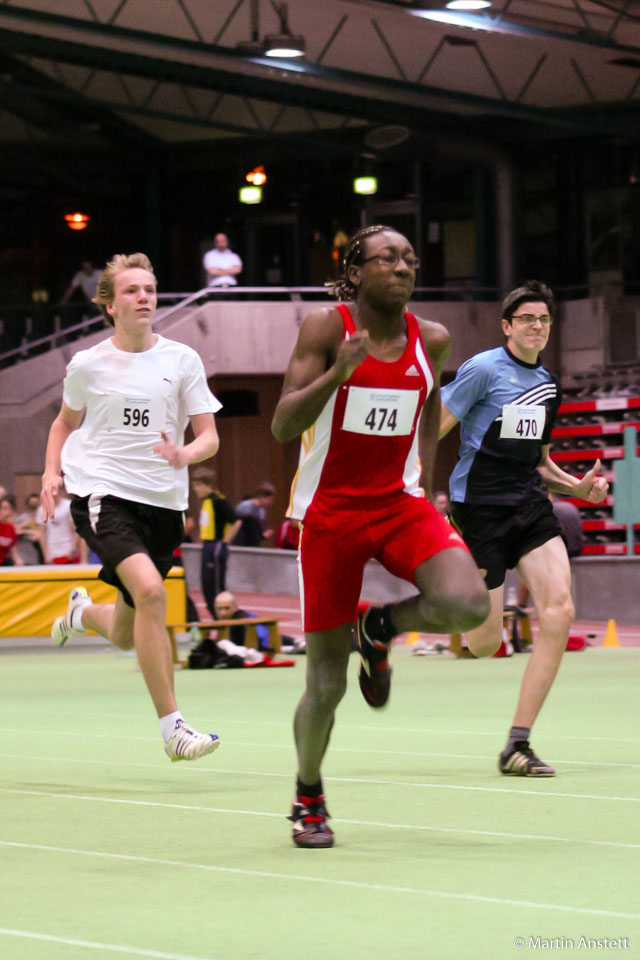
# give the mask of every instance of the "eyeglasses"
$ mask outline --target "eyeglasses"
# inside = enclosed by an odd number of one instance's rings
[[[377,260],[381,266],[391,269],[395,268],[398,263],[402,260],[410,270],[417,270],[420,266],[420,260],[411,254],[403,255],[399,253],[394,254],[393,253],[374,255],[364,259],[360,262],[363,264],[370,261]]]
[[[550,315],[546,314],[541,316],[530,314],[524,314],[520,315],[513,315],[511,319],[517,319],[522,323],[529,326],[533,325],[536,321],[540,321],[543,326],[550,326],[553,321]]]

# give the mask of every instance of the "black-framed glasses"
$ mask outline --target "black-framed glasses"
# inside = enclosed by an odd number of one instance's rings
[[[513,315],[511,319],[517,319],[522,323],[530,326],[539,320],[543,326],[550,326],[553,321],[551,316],[547,314],[541,316],[530,314],[523,314],[519,315]]]
[[[420,260],[412,254],[408,254],[404,255],[400,253],[382,253],[365,258],[360,262],[363,264],[370,261],[377,260],[381,266],[391,269],[395,268],[401,259],[410,270],[417,270],[420,266]]]

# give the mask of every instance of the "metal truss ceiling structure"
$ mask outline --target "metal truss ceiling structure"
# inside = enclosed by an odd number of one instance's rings
[[[444,3],[397,0],[289,0],[288,27],[306,39],[306,57],[301,61],[270,61],[245,45],[279,29],[279,3],[267,0],[0,0],[0,143],[67,144],[71,134],[79,147],[167,145],[248,138],[270,142],[280,138],[339,139],[340,130],[399,123],[418,130],[441,129],[533,136],[610,134],[633,140],[640,136],[640,1],[621,0],[495,0],[489,12],[456,14],[443,11]]]

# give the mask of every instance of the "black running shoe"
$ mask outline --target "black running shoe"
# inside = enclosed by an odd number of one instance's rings
[[[503,752],[499,758],[499,768],[501,773],[508,775],[534,777],[554,777],[557,771],[537,757],[531,748],[528,740],[516,742],[510,752]]]
[[[324,795],[315,798],[298,795],[293,803],[291,815],[287,818],[293,823],[292,836],[294,842],[298,847],[307,848],[326,848],[334,845],[334,835],[328,824],[329,814],[325,804]]]
[[[361,691],[366,702],[373,708],[382,708],[387,702],[390,694],[391,672],[389,664],[389,656],[390,644],[379,641],[372,641],[366,634],[364,623],[366,612],[359,611],[356,620],[356,637],[361,660],[361,667],[359,675],[359,682]]]

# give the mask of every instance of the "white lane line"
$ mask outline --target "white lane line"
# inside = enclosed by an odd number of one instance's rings
[[[442,783],[388,780],[359,777],[339,777],[323,776],[325,782],[389,786],[410,787],[426,789],[468,791],[488,793],[509,794],[550,798],[562,798],[586,800],[598,800],[618,802],[640,802],[640,797],[561,792],[548,789],[549,780],[545,777],[545,783],[537,790],[530,790],[523,788],[493,787]],[[166,764],[125,763],[120,761],[87,760],[74,758],[34,757],[0,754],[5,758],[37,760],[49,762],[69,762],[107,764],[121,766],[147,768],[166,771]],[[291,780],[291,772],[286,773],[203,766],[199,764],[197,768],[189,767],[195,772],[210,774],[224,774],[238,776],[265,777]],[[515,781],[525,779],[516,777],[510,779]],[[5,788],[0,788],[0,792],[5,792]]]
[[[345,723],[340,725],[340,733],[352,730],[364,731],[378,735],[386,733],[430,734],[434,733],[440,736],[456,735],[467,736],[485,736],[496,738],[502,743],[504,736],[504,728],[492,731],[469,729],[462,730],[437,727],[398,727],[381,724],[374,720],[370,725]],[[572,740],[614,743],[640,743],[640,738],[626,737],[602,737],[562,734],[538,731],[538,737],[546,741],[559,740]],[[82,710],[66,710],[56,708],[55,713],[59,715],[69,715],[80,721],[89,716],[104,718],[122,719],[122,711],[104,712]],[[217,716],[216,722],[219,726],[234,724],[255,727],[256,719],[245,719],[234,717]],[[291,719],[277,720],[261,717],[260,722],[261,726],[291,727]],[[51,717],[51,709],[28,706],[28,716],[41,713]],[[149,721],[149,712],[142,714],[127,713],[127,720]],[[0,713],[10,713],[15,716],[19,709],[15,705],[0,707]],[[24,732],[25,728],[21,727],[19,732]]]
[[[483,837],[568,843],[583,845],[612,847],[622,849],[640,849],[640,843],[633,843],[575,838],[549,835],[537,835],[447,827],[339,818],[333,818],[334,822],[359,826],[370,826],[385,829],[411,830],[434,833],[442,833]],[[258,810],[251,810],[189,804],[183,804],[154,801],[135,800],[65,793],[7,788],[0,788],[0,792],[53,799],[74,800],[156,808],[197,812],[284,819],[284,814]]]
[[[332,753],[346,753],[433,758],[490,761],[496,761],[497,755],[443,753],[441,752],[393,750],[362,748],[352,748],[332,746]],[[82,730],[57,730],[50,728],[45,729],[18,727],[20,728],[0,727],[0,733],[8,733],[30,734],[105,739],[115,740],[114,734],[89,732]],[[592,767],[623,767],[638,768],[640,764],[632,763],[597,761],[586,761],[563,759],[552,755],[549,759],[558,764]],[[291,752],[292,743],[283,743],[277,744],[251,741],[247,740],[234,741],[224,737],[225,745],[244,748],[252,748],[283,749]],[[158,742],[158,736],[143,736],[126,734],[122,739],[150,742]]]
[[[179,954],[134,947],[128,945],[114,944],[59,936],[9,928],[0,927],[0,935],[62,944],[73,947],[119,953],[135,956],[155,958],[159,960],[212,960],[212,958],[197,957],[192,955]]]
[[[0,840],[0,845],[16,848],[93,857],[207,871],[211,872],[278,880],[293,883],[303,882],[321,885],[388,893],[407,894],[461,901],[513,906],[593,916],[603,916],[622,919],[640,920],[640,914],[573,906],[486,896],[471,893],[465,894],[439,890],[370,883],[343,879],[318,877],[301,874],[290,874],[271,871],[253,870],[193,862],[112,853],[108,852]]]

